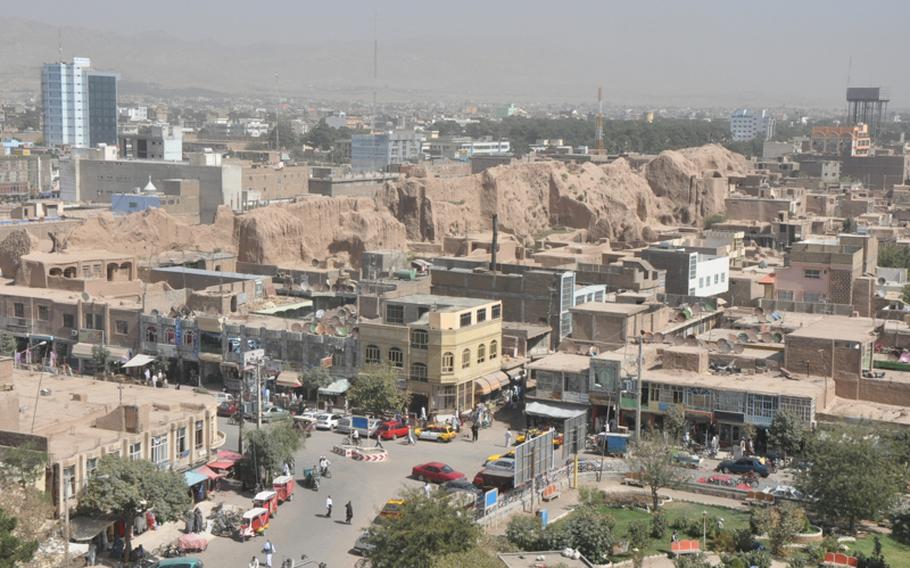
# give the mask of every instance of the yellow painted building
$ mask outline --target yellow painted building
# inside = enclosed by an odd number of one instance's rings
[[[379,319],[365,321],[360,324],[361,361],[366,365],[387,365],[399,369],[411,395],[411,409],[425,407],[428,412],[443,413],[470,410],[482,396],[504,384],[499,377],[501,373],[502,315],[501,302],[481,299],[428,295],[413,295],[381,301]]]

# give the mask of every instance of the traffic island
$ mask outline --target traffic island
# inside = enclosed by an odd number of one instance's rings
[[[388,452],[384,449],[375,447],[373,448],[354,448],[351,457],[355,460],[369,462],[382,462],[388,460]]]

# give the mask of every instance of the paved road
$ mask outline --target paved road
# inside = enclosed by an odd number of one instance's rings
[[[322,483],[318,492],[298,487],[294,500],[282,505],[265,536],[243,543],[224,538],[214,538],[207,551],[197,556],[209,566],[220,568],[245,568],[253,554],[265,560],[260,552],[265,539],[269,538],[278,550],[272,565],[277,568],[286,556],[300,557],[303,553],[316,560],[326,562],[329,568],[352,567],[359,558],[348,551],[360,533],[376,515],[387,499],[392,497],[404,486],[420,487],[420,482],[407,478],[413,465],[429,461],[444,461],[470,478],[480,469],[486,456],[503,451],[505,427],[496,423],[492,428],[481,430],[479,442],[475,444],[461,437],[447,445],[421,441],[413,447],[398,441],[383,442],[390,455],[389,461],[378,463],[356,462],[331,453],[331,447],[342,439],[342,435],[329,432],[316,432],[296,456],[297,476],[301,476],[302,468],[315,463],[322,454],[331,459],[333,476]],[[236,450],[237,428],[221,421],[220,427],[228,436],[225,448]],[[344,524],[344,503],[351,499],[355,514],[352,526]],[[323,518],[325,497],[330,494],[336,507],[332,519]]]

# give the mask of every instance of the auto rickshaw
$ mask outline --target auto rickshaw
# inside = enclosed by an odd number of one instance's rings
[[[270,516],[275,516],[277,512],[279,501],[277,492],[273,490],[264,490],[256,494],[253,498],[253,503],[254,507],[258,507],[266,509],[269,511]]]
[[[242,515],[241,524],[238,530],[239,536],[241,541],[254,536],[260,535],[268,528],[270,520],[269,512],[266,508],[256,507],[247,511]]]
[[[293,477],[289,475],[287,476],[280,476],[273,479],[273,488],[277,495],[279,504],[293,499],[293,495],[296,483]]]

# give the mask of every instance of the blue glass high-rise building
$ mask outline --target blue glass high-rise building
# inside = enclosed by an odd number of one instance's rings
[[[91,63],[89,58],[74,58],[71,64],[63,62],[44,65],[42,71],[42,115],[45,144],[51,146],[69,145],[76,146],[94,146],[99,143],[117,144],[117,75],[90,71]]]

